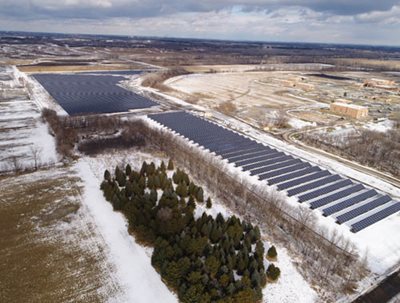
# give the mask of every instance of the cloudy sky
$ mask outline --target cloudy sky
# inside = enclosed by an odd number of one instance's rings
[[[18,30],[52,32],[120,34],[129,35],[207,38],[247,40],[321,42],[385,45],[400,45],[400,0],[241,0],[120,0],[0,0],[0,30]]]

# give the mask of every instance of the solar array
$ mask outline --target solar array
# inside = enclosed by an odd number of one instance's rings
[[[79,72],[79,75],[137,75],[143,73],[143,71],[141,70],[110,70],[106,71],[95,71]]]
[[[264,145],[249,138],[208,121],[185,112],[180,111],[149,115],[149,118],[170,129],[176,133],[197,144],[254,176],[257,176],[259,180],[264,180],[270,185],[276,185],[278,190],[285,191],[288,196],[295,196],[299,203],[307,203],[311,208],[320,210],[324,216],[333,216],[338,224],[346,223],[353,232],[357,232],[400,211],[400,202],[393,201],[388,195],[384,196],[376,191],[326,170],[269,146]]]
[[[133,109],[138,109],[147,108],[158,104],[135,93],[124,89],[116,84],[125,79],[124,77],[104,75],[58,74],[36,74],[34,77],[64,109],[67,113],[71,115],[95,113],[105,113],[124,112]]]

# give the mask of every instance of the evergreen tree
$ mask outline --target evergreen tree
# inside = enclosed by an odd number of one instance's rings
[[[212,230],[210,235],[210,239],[212,243],[216,243],[221,239],[222,235],[222,231],[220,227],[216,227],[215,225]]]
[[[186,182],[181,182],[181,184],[180,182],[176,188],[176,192],[180,197],[185,198],[188,196],[188,189],[186,184],[184,183]]]
[[[206,223],[204,223],[201,228],[201,231],[202,235],[208,238],[210,234],[210,230],[211,232],[209,225]]]
[[[204,193],[202,188],[200,187],[199,187],[196,194],[196,200],[199,202],[203,202],[204,200]]]
[[[211,198],[209,196],[206,203],[206,206],[209,210],[212,206]]]
[[[159,175],[155,175],[154,178],[154,184],[155,188],[160,189],[161,187],[161,182],[160,177]]]
[[[254,241],[257,241],[261,239],[261,235],[260,230],[258,226],[256,226],[255,228],[254,226],[255,238],[256,240]]]
[[[153,188],[150,192],[150,200],[156,202],[157,202],[158,198],[158,195],[156,190],[154,189]]]
[[[189,194],[195,196],[197,192],[197,186],[192,182],[190,182],[189,185]]]
[[[163,172],[167,171],[166,170],[166,166],[163,160],[160,165],[160,170]]]
[[[229,275],[225,274],[222,274],[219,279],[219,283],[224,289],[229,285],[230,281]]]
[[[232,295],[235,291],[236,290],[234,284],[232,283],[230,283],[227,288],[226,291],[228,295]]]
[[[275,246],[272,245],[268,250],[267,252],[267,256],[271,259],[275,259],[277,256],[277,252]]]
[[[109,171],[107,170],[105,170],[104,175],[104,179],[108,181],[111,181],[111,175]]]
[[[174,165],[172,160],[170,159],[168,163],[168,165],[167,169],[170,170],[174,170]]]
[[[255,251],[255,256],[257,260],[259,263],[263,263],[264,254],[265,248],[264,250],[264,246],[261,241],[257,241]]]
[[[213,277],[216,275],[219,269],[220,263],[218,259],[213,255],[212,255],[205,259],[205,264],[211,275]]]
[[[120,170],[118,166],[117,166],[115,170],[115,173],[116,179],[120,187],[122,187],[126,185],[126,175]]]
[[[256,269],[252,274],[251,276],[251,280],[253,287],[256,287],[254,288],[260,287],[261,283],[261,278],[259,273]]]
[[[133,187],[132,182],[128,180],[129,181],[126,181],[125,191],[126,195],[126,197],[131,197],[133,193]]]
[[[195,201],[194,200],[192,196],[190,196],[188,200],[188,204],[187,205],[188,207],[191,211],[192,213],[196,207]]]
[[[154,183],[154,177],[151,175],[149,175],[147,179],[147,186],[149,189],[153,189],[155,188]]]
[[[129,176],[130,176],[130,175],[132,171],[130,164],[127,164],[125,170],[126,175]]]
[[[144,161],[141,168],[140,173],[141,176],[145,175],[145,174],[147,170],[147,166],[148,166],[146,161]]]

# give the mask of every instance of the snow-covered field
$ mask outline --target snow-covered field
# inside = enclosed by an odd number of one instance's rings
[[[21,97],[16,97],[8,99],[0,99],[0,149],[1,153],[0,160],[0,171],[7,171],[16,169],[16,165],[21,169],[52,164],[58,161],[55,149],[55,140],[49,133],[47,126],[43,123],[40,117],[40,110],[35,100],[23,98],[26,93],[23,87],[19,88]],[[18,74],[15,70],[10,70],[9,73],[16,81]],[[7,88],[5,88],[3,93],[7,93]]]
[[[99,187],[102,180],[104,171],[108,166],[109,161],[104,161],[100,158],[84,158],[75,165],[75,168],[82,180],[84,186],[83,201],[84,204],[93,218],[100,233],[107,245],[107,253],[111,263],[115,266],[118,282],[123,292],[121,296],[113,299],[112,302],[135,302],[139,303],[164,302],[178,302],[176,296],[172,294],[162,281],[160,276],[151,265],[151,251],[143,247],[136,243],[133,236],[129,235],[127,228],[127,223],[122,214],[113,211],[111,204],[105,200]],[[111,158],[116,159],[115,155]]]
[[[363,127],[370,130],[380,132],[386,132],[393,128],[393,121],[389,120],[390,119],[385,119],[385,120],[377,122],[372,122],[366,123]]]

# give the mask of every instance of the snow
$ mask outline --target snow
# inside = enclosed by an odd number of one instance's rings
[[[386,132],[392,129],[393,127],[393,121],[389,120],[390,119],[385,119],[385,120],[377,122],[372,122],[366,123],[363,127],[370,130],[380,132]]]
[[[277,261],[272,262],[281,269],[281,275],[276,282],[268,283],[266,288],[263,289],[263,294],[264,302],[273,303],[306,303],[315,302],[317,299],[317,294],[303,278],[295,267],[285,248],[277,246],[278,257]]]
[[[127,302],[144,303],[161,302],[178,302],[176,296],[172,294],[161,280],[159,275],[152,266],[150,256],[146,253],[146,249],[136,243],[133,236],[128,234],[126,221],[121,213],[114,212],[110,203],[105,200],[99,187],[101,180],[93,173],[89,164],[85,159],[82,159],[74,166],[83,182],[84,187],[83,202],[88,208],[101,234],[108,246],[108,253],[111,262],[115,265],[117,277],[124,293],[122,297],[114,298],[111,302]]]
[[[314,122],[310,122],[304,121],[300,119],[295,118],[291,118],[289,121],[290,126],[296,129],[300,129],[305,127],[316,126],[316,123]]]
[[[19,87],[17,96],[21,94],[21,97],[16,97],[8,101],[1,102],[0,113],[0,147],[1,151],[0,162],[0,171],[8,171],[14,169],[11,157],[16,157],[18,164],[21,168],[32,168],[35,164],[35,155],[36,153],[38,166],[48,166],[58,162],[58,156],[56,152],[56,145],[55,140],[49,133],[47,125],[42,122],[39,109],[35,97],[31,100],[25,99],[21,99],[26,92],[24,87]],[[23,76],[19,71],[14,68],[9,71],[15,81]],[[7,87],[5,91],[7,94]]]
[[[17,79],[21,78],[24,83],[26,84],[30,91],[30,96],[33,102],[35,102],[40,110],[44,108],[48,108],[56,111],[58,115],[67,115],[66,111],[57,103],[53,99],[50,95],[38,81],[31,76],[19,71],[15,66],[14,68],[14,74]]]

